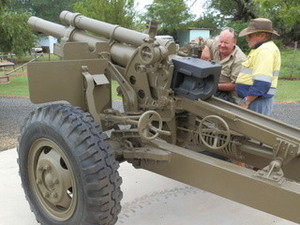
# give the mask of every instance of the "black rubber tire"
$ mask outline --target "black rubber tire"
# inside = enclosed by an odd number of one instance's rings
[[[119,164],[114,158],[112,150],[105,141],[106,135],[100,131],[98,124],[94,122],[90,114],[84,112],[79,108],[66,104],[53,104],[40,107],[36,110],[27,118],[23,127],[22,127],[18,150],[18,160],[23,189],[31,208],[35,215],[38,222],[44,225],[112,225],[116,223],[118,215],[121,209],[120,202],[122,198],[122,194],[120,187],[122,180],[117,171]]]

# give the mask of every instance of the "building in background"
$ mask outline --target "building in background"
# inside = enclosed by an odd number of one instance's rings
[[[184,31],[178,32],[177,40],[180,46],[185,46],[190,43],[190,42],[196,38],[201,37],[205,40],[206,39],[210,38],[210,29],[208,28],[190,28],[186,31]]]
[[[54,43],[57,43],[57,39],[51,36],[45,35],[39,35],[36,45],[36,47],[40,47],[42,48],[44,53],[50,53],[52,54],[54,50]],[[46,50],[47,49],[49,50]],[[50,52],[47,52],[48,51]]]

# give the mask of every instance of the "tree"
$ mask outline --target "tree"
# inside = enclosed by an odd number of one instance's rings
[[[287,43],[290,40],[296,41],[300,39],[300,0],[271,0],[273,1],[266,0],[253,0],[258,6],[260,11],[260,15],[271,19],[275,25],[275,26],[279,31],[284,38]]]
[[[75,11],[80,13],[91,18],[106,22],[108,23],[115,24],[128,28],[133,28],[134,24],[134,17],[136,13],[134,9],[134,0],[85,0],[75,3],[74,7]]]
[[[221,15],[222,15],[229,19],[234,20],[240,20],[247,21],[249,20],[257,17],[256,12],[256,7],[253,1],[254,0],[225,0],[227,1],[221,0],[210,0],[209,2],[208,0],[207,8],[210,9],[215,9],[219,11]]]
[[[192,27],[205,28],[209,28],[211,31],[211,35],[214,36],[218,35],[222,27],[226,26],[224,25],[225,21],[223,16],[219,14],[214,15],[213,13],[206,12],[195,21],[194,21],[189,25]]]
[[[0,16],[0,52],[5,53],[14,53],[17,55],[21,55],[26,52],[34,46],[35,36],[32,30],[28,27],[27,23],[28,17],[29,19],[29,14],[25,13],[20,14],[12,12],[7,12],[3,11]]]
[[[266,15],[269,17],[276,18],[276,17],[280,19],[284,22],[286,26],[293,26],[298,23],[300,23],[300,16],[299,18],[300,12],[300,1],[298,0],[271,0],[273,1],[265,0],[252,0],[256,3],[260,5],[259,6],[261,13]]]
[[[156,19],[160,22],[160,27],[158,32],[161,34],[168,34],[176,37],[176,33],[180,30],[182,30],[189,26],[189,22],[190,23],[194,17],[190,12],[184,0],[174,0],[170,1],[162,0],[154,0],[153,4],[146,6],[147,11],[144,16],[144,20],[149,21],[152,19]]]
[[[0,9],[7,5],[8,4],[8,0],[0,0]]]
[[[9,0],[0,0],[0,8],[1,8],[5,7],[8,3]]]
[[[11,11],[23,13],[24,12],[30,12],[31,14],[44,19],[47,20],[55,22],[59,22],[59,15],[63,10],[67,10],[72,11],[74,3],[78,1],[76,0],[10,0],[11,4]]]

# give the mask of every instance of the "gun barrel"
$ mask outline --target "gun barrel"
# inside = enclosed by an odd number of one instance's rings
[[[104,41],[97,37],[92,36],[80,30],[76,30],[75,32],[73,27],[69,27],[69,28],[62,25],[58,24],[33,16],[29,18],[28,23],[31,28],[39,32],[53,36],[59,39],[64,38],[64,37],[70,41],[81,42],[87,42],[90,50],[93,51],[97,42],[104,42]]]
[[[34,30],[47,34],[53,36],[57,38],[62,38],[64,35],[66,31],[66,27],[62,25],[58,24],[48,21],[42,19],[34,16],[31,16],[28,21],[28,25]]]
[[[68,27],[48,21],[42,19],[37,17],[33,16],[29,18],[28,23],[31,28],[35,30],[55,37],[59,39],[66,37],[69,41],[82,42],[87,42],[90,50],[93,51],[95,48],[97,42],[107,42],[107,40],[102,40],[101,38],[92,36],[80,30],[74,30],[74,27]],[[127,63],[134,53],[136,49],[132,47],[116,43],[111,46],[111,54],[113,60],[119,64],[125,67]]]
[[[117,41],[126,43],[131,44],[135,46],[139,46],[144,43],[144,39],[148,37],[148,35],[132,30],[115,25],[100,21],[86,17],[78,13],[74,13],[67,11],[63,11],[60,15],[60,19],[62,23],[69,25],[98,34],[105,37],[105,38],[112,39]]]

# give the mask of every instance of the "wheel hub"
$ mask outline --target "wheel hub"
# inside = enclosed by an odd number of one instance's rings
[[[70,172],[65,164],[61,154],[57,150],[51,149],[46,151],[42,151],[38,159],[35,173],[36,175],[36,185],[38,189],[40,194],[44,199],[45,202],[52,208],[60,209],[61,210],[65,210],[69,208],[72,202],[72,194],[70,190],[72,190],[72,183],[71,176]]]

